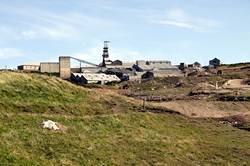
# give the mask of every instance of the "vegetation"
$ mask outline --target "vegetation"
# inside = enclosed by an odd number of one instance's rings
[[[145,112],[140,112],[140,107],[132,103],[126,98],[118,95],[110,94],[106,94],[76,86],[57,78],[33,74],[0,73],[0,165],[201,165],[205,164],[212,165],[250,165],[250,136],[249,132],[224,125],[210,119],[191,119],[178,114],[150,113],[150,109]],[[49,119],[57,122],[64,126],[63,131],[51,131],[40,128],[40,124],[44,119]]]
[[[39,113],[58,114],[77,115],[81,116],[84,115],[103,114],[112,113],[112,107],[114,106],[118,107],[119,102],[113,102],[113,95],[105,96],[101,94],[97,94],[96,92],[79,87],[55,77],[51,77],[35,74],[5,73],[1,73],[0,76],[0,109],[5,110],[9,112],[14,112]],[[116,101],[122,100],[121,98],[117,98]],[[125,102],[124,107],[128,106]]]
[[[242,63],[228,64],[222,64],[221,66],[229,67],[233,68],[234,67],[243,67],[250,66],[250,62],[244,62],[246,63]]]

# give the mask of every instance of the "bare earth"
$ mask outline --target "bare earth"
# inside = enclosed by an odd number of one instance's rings
[[[166,108],[177,111],[187,116],[194,117],[207,117],[218,118],[222,117],[229,116],[244,114],[250,114],[250,102],[230,102],[210,101],[175,101],[171,102],[167,102],[155,103],[157,102],[151,103],[156,106],[160,106]]]

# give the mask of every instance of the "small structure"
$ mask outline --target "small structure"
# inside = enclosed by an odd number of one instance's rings
[[[24,64],[26,65],[22,65],[18,66],[18,70],[30,72],[39,72],[40,70],[40,65],[28,64]]]
[[[148,71],[142,75],[141,78],[143,80],[150,80],[154,79],[154,73],[150,71]]]
[[[112,65],[117,66],[122,66],[123,65],[122,61],[118,60],[116,60],[112,62]]]
[[[101,85],[113,82],[120,82],[121,80],[115,75],[109,75],[101,73],[72,73],[71,78],[71,80],[77,83],[84,84],[92,84],[90,83],[99,84],[103,84]]]
[[[215,58],[209,61],[209,66],[213,68],[215,68],[219,67],[221,63],[219,59]]]
[[[187,65],[186,64],[182,62],[181,64],[180,62],[179,69],[180,70],[182,71],[187,68]]]
[[[199,62],[195,62],[193,65],[195,66],[193,67],[196,67],[201,68],[201,64]]]

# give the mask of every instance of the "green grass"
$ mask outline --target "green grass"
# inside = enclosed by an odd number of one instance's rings
[[[0,73],[0,99],[1,103],[0,112],[0,165],[103,165],[250,165],[250,133],[246,131],[223,125],[213,120],[195,119],[190,119],[181,115],[169,114],[155,114],[147,112],[143,113],[138,111],[138,107],[128,102],[122,97],[112,95],[102,94],[73,85],[54,77],[50,77],[33,74]],[[41,128],[40,124],[44,119],[49,119],[58,122],[66,128],[62,131],[49,131]]]
[[[156,165],[191,165],[208,163],[213,164],[230,164],[238,165],[249,164],[250,150],[249,141],[250,137],[247,132],[217,124],[212,121],[206,120],[190,120],[178,115],[165,115],[145,113],[132,113],[106,116],[76,117],[66,117],[54,116],[49,118],[62,124],[67,126],[67,130],[63,132],[53,132],[41,129],[39,126],[42,120],[48,118],[47,116],[31,115],[20,114],[14,115],[1,115],[0,146],[0,163],[4,164],[8,164],[43,165],[64,165],[68,164],[75,165]]]
[[[51,77],[35,74],[0,73],[0,109],[12,112],[17,112],[44,113],[60,114],[79,115],[87,115],[100,114],[113,113],[109,110],[115,105],[120,104],[111,100],[115,98],[112,95],[104,96],[93,91],[89,90],[79,87],[55,77]],[[116,100],[122,100],[117,98]]]

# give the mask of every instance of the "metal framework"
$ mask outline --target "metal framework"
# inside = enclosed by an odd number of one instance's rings
[[[100,65],[97,65],[93,63],[83,60],[77,58],[71,57],[70,58],[78,61],[82,63],[94,66],[98,67]]]
[[[110,41],[104,41],[103,53],[102,57],[103,57],[102,67],[106,67],[106,63],[105,59],[109,58],[109,53],[108,48],[109,50],[108,43],[110,43]]]

